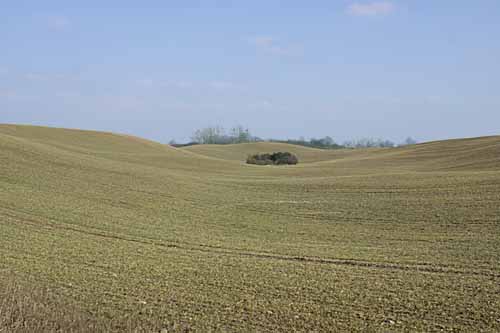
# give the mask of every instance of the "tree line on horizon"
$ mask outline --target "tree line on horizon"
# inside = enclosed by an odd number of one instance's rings
[[[392,141],[385,139],[363,138],[353,140],[345,141],[341,144],[335,142],[329,135],[322,138],[314,138],[306,139],[302,137],[298,139],[268,139],[266,140],[251,134],[249,129],[239,125],[233,127],[228,131],[222,126],[207,127],[196,130],[191,137],[191,141],[187,143],[178,144],[174,140],[170,141],[170,145],[177,147],[181,147],[193,145],[206,144],[234,144],[256,142],[273,142],[293,144],[307,147],[324,149],[357,148],[388,148],[415,144],[418,142],[411,137],[407,137],[402,143],[397,144]]]

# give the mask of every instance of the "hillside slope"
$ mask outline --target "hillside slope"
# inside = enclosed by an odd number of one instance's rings
[[[267,152],[288,151],[297,155],[301,163],[309,163],[330,161],[343,166],[351,163],[355,173],[357,167],[364,169],[363,163],[370,169],[383,167],[397,169],[404,167],[408,170],[423,171],[454,170],[500,170],[500,136],[438,141],[396,148],[343,149],[325,150],[280,143],[265,142],[227,145],[194,145],[182,149],[201,155],[227,160],[244,162],[248,155]]]
[[[500,311],[500,170],[498,157],[499,137],[444,141],[396,149],[325,152],[333,155],[317,157],[322,151],[302,151],[307,162],[297,166],[275,167],[248,166],[233,158],[235,146],[210,157],[134,137],[108,133],[0,124],[0,292],[7,300],[20,294],[26,304],[32,295],[55,294],[58,304],[67,300],[73,309],[102,322],[107,331],[158,330],[165,327],[172,331],[303,331],[468,330],[499,331]],[[12,311],[0,311],[0,322],[11,332],[19,319],[19,310],[14,303]],[[26,292],[12,294],[6,281],[20,281],[29,286]],[[24,323],[41,323],[36,309],[22,314]],[[59,313],[51,301],[35,299],[41,310]],[[5,310],[10,304],[0,303]]]
[[[305,163],[329,160],[344,156],[347,152],[344,150],[324,150],[283,143],[269,142],[258,142],[256,143],[250,143],[223,145],[195,145],[182,148],[182,149],[202,155],[213,157],[226,160],[231,160],[243,162],[245,161],[248,155],[251,155],[266,152],[270,152],[288,151],[298,156],[301,163]]]
[[[477,170],[500,170],[500,136],[493,136],[489,137],[484,137],[464,139],[458,139],[432,142],[416,145],[402,151],[400,155],[394,156],[394,162],[400,163],[407,160],[421,164],[421,167],[430,170]]]

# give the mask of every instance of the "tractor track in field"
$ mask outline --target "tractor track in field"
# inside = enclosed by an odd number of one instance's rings
[[[303,263],[331,265],[334,266],[347,266],[357,268],[363,268],[428,273],[462,275],[467,275],[496,278],[500,278],[500,273],[492,271],[477,271],[458,269],[450,266],[442,265],[433,265],[424,263],[420,264],[407,264],[384,262],[368,261],[346,258],[330,258],[299,256],[280,254],[269,252],[259,252],[234,248],[227,248],[202,244],[185,243],[171,240],[159,240],[147,238],[136,238],[113,234],[100,230],[79,229],[68,224],[54,219],[46,218],[36,219],[37,216],[31,213],[14,210],[3,206],[3,215],[21,224],[27,224],[41,228],[74,232],[97,237],[137,243],[145,245],[176,249],[186,251],[220,255],[245,257],[259,259],[276,260]],[[19,213],[30,216],[20,217]]]

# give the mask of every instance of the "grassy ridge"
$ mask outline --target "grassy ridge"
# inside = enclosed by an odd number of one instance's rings
[[[468,170],[472,171],[487,170],[500,170],[500,136],[438,141],[403,147],[395,148],[346,149],[326,150],[305,147],[283,143],[265,142],[225,145],[200,145],[190,146],[182,149],[201,155],[232,161],[245,161],[247,156],[265,152],[288,151],[298,156],[301,163],[309,163],[327,161],[339,163],[355,163],[362,160],[370,168],[381,164],[385,167],[393,169],[403,164],[408,171]],[[353,170],[353,175],[358,170]]]
[[[138,138],[105,133],[0,124],[0,276],[36,282],[103,321],[106,329],[134,329],[167,327],[171,329],[269,331],[314,330],[382,330],[499,329],[500,307],[500,137],[437,142],[396,149],[325,151],[300,147],[294,152],[306,163],[293,167],[274,168],[243,165],[236,146],[173,148]],[[259,147],[241,146],[246,155],[250,149],[273,150],[277,147],[259,143]]]
[[[264,152],[271,152],[288,151],[296,155],[300,158],[300,162],[315,162],[335,159],[346,155],[347,150],[325,150],[294,145],[285,143],[267,142],[258,142],[254,143],[249,143],[222,145],[195,145],[181,148],[201,155],[213,157],[226,160],[240,161],[244,161],[248,155],[253,155]]]

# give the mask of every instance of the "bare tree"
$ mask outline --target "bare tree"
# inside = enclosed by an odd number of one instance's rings
[[[229,135],[228,135],[223,127],[219,126],[212,127],[208,127],[201,129],[196,130],[192,137],[191,136],[192,141],[201,144],[219,144],[242,143],[247,142],[258,141],[259,139],[251,135],[249,130],[240,125],[231,128]]]
[[[411,145],[417,144],[417,141],[411,137],[407,137],[403,143],[401,144],[400,145],[400,146]]]
[[[196,130],[192,137],[191,136],[192,141],[202,144],[216,144],[217,142],[221,140],[219,139],[225,136],[223,127],[218,126],[214,126],[216,127],[208,127],[201,129]]]

